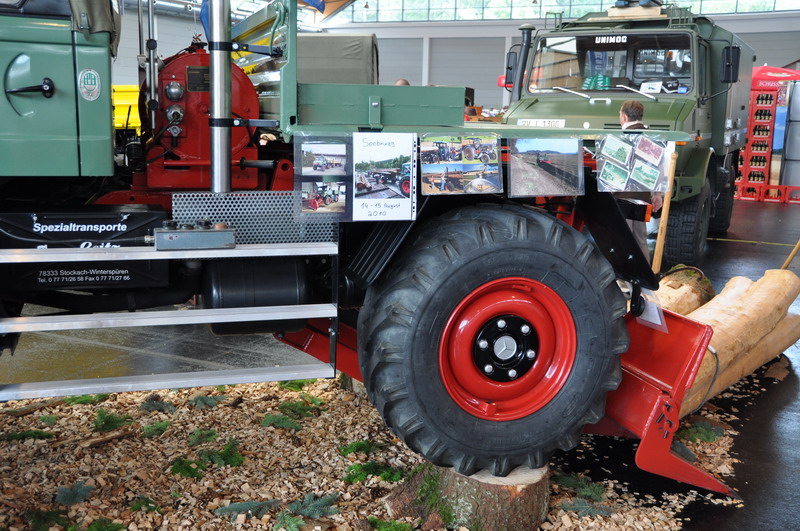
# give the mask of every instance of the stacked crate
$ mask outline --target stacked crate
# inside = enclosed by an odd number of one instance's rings
[[[776,107],[778,96],[778,90],[761,89],[751,91],[750,101],[748,143],[740,153],[739,170],[736,180],[736,198],[741,200],[762,201],[774,201],[779,202],[783,200],[784,192],[780,187],[770,183],[770,173],[774,132]]]

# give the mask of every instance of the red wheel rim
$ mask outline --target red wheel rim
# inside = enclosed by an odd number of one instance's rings
[[[445,326],[439,346],[439,362],[441,378],[451,398],[465,411],[479,418],[497,421],[508,421],[525,417],[542,408],[556,396],[566,381],[574,364],[577,341],[574,321],[567,305],[555,291],[538,281],[521,277],[508,277],[483,284],[465,297],[454,310]],[[479,333],[486,325],[501,316],[514,316],[529,323],[538,336],[539,346],[533,366],[517,379],[501,382],[490,378],[475,362],[473,354]]]
[[[410,194],[411,188],[410,181],[408,180],[403,180],[401,183],[401,189],[404,194],[408,196]]]

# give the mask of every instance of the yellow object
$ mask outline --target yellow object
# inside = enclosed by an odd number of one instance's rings
[[[134,129],[140,134],[141,124],[138,108],[139,88],[137,85],[114,85],[112,88],[112,100],[114,112],[114,126],[116,130],[129,129]]]

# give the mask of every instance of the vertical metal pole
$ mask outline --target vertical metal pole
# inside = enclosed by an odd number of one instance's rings
[[[230,0],[211,0],[209,13],[210,17],[210,94],[211,104],[210,108],[211,162],[211,191],[215,193],[227,193],[231,191],[231,140],[229,123],[219,121],[231,119],[231,70],[230,51],[220,48],[219,43],[231,43],[231,23]]]
[[[139,40],[139,55],[142,56],[144,55],[144,35],[143,12],[143,0],[138,0],[137,7],[137,11],[139,34],[138,36]]]
[[[147,42],[148,68],[149,77],[148,84],[148,109],[150,117],[151,126],[151,130],[155,131],[156,125],[156,117],[158,97],[158,73],[157,42],[155,24],[155,0],[149,0],[148,5],[148,38]]]

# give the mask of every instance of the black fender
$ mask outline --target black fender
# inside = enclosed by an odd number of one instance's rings
[[[578,212],[602,253],[614,269],[618,278],[652,290],[658,290],[658,279],[652,270],[649,262],[639,246],[615,198],[611,193],[598,191],[594,176],[587,176],[585,183],[586,194],[578,198],[576,206]]]

